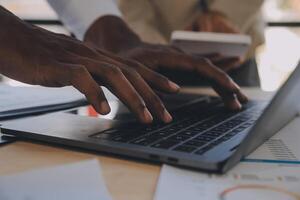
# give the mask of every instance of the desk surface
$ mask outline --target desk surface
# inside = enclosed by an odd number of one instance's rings
[[[80,161],[88,159],[98,159],[101,163],[103,170],[103,174],[108,188],[114,200],[152,200],[155,190],[161,166],[152,164],[101,155],[67,149],[39,144],[26,142],[16,142],[11,144],[0,147],[0,175],[11,174],[18,172],[35,169],[58,165]],[[250,98],[257,99],[265,99],[271,97],[272,93],[266,93],[254,88],[245,88],[244,91]],[[183,91],[204,94],[213,94],[210,89],[187,88]]]

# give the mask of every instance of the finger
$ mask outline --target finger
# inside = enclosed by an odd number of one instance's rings
[[[236,34],[240,33],[240,32],[237,27],[233,26],[232,24],[227,22],[228,21],[222,20],[219,24],[219,26],[218,27],[220,32],[223,33],[232,33]]]
[[[227,74],[212,64],[209,60],[201,58],[189,56],[185,54],[179,54],[171,53],[173,54],[160,53],[160,64],[168,68],[180,70],[191,71],[191,72],[196,71],[200,75],[204,76],[208,78],[218,85],[224,92],[220,93],[222,98],[228,102],[236,106],[231,106],[227,103],[231,108],[240,107],[236,102],[233,97],[229,98],[227,94],[236,94],[237,98],[242,102],[247,101],[247,97],[242,93],[240,89],[231,79]]]
[[[213,88],[217,93],[220,97],[221,96],[226,107],[230,109],[231,110],[240,110],[242,107],[241,103],[238,100],[236,94],[232,93],[227,91],[223,88],[216,84],[213,84]]]
[[[164,76],[136,62],[129,61],[128,60],[127,65],[131,66],[141,75],[143,79],[155,89],[156,89],[163,92],[171,93],[175,93],[179,91],[180,87],[175,83]]]
[[[241,60],[242,59],[238,58],[232,57],[234,58],[224,58],[216,61],[212,61],[216,66],[222,69],[222,70],[227,72],[228,71],[236,69],[241,65]]]
[[[171,81],[167,78],[164,76],[148,68],[142,64],[136,61],[131,60],[118,57],[118,56],[113,55],[99,49],[100,53],[101,53],[117,61],[122,62],[120,63],[115,62],[116,65],[122,64],[126,64],[129,67],[131,67],[137,71],[148,84],[152,87],[163,92],[172,93],[178,92],[180,88],[177,84]]]
[[[198,20],[198,23],[199,31],[208,32],[213,32],[213,28],[209,17],[204,16],[202,17]]]
[[[195,30],[194,25],[195,27],[194,23],[189,24],[188,26],[186,26],[184,30],[189,31],[198,31],[196,30]]]
[[[151,123],[153,119],[153,118],[151,114],[147,108],[144,101],[132,85],[127,79],[124,75],[119,68],[109,63],[102,63],[102,65],[106,65],[105,69],[98,66],[93,69],[93,74],[99,79],[121,100],[138,118],[142,123]]]
[[[163,50],[169,52],[180,53],[184,53],[184,51],[178,47],[177,47],[173,45],[161,45],[161,50]]]
[[[243,60],[239,57],[227,57],[220,55],[222,54],[216,53],[212,53],[210,54],[194,54],[192,55],[196,56],[200,58],[207,58],[215,65],[220,68],[224,71],[226,72],[237,68],[241,65],[242,61]]]
[[[212,84],[212,85],[215,90],[222,98],[224,102],[227,107],[233,110],[237,110],[241,109],[241,105],[237,98],[237,93],[238,93],[240,89],[233,82],[224,72],[220,70],[216,67],[209,63],[205,62],[204,61],[200,67],[200,65],[196,66],[196,71],[197,69],[198,73],[207,77],[211,80]]]
[[[198,72],[203,75],[211,79],[214,84],[213,84],[217,90],[217,91],[226,102],[227,100],[227,104],[229,107],[234,109],[240,107],[238,103],[234,100],[238,99],[241,103],[244,103],[248,101],[248,98],[242,92],[239,86],[223,71],[219,69],[215,66],[209,61],[207,60],[203,60],[201,65],[196,66]]]
[[[175,93],[179,92],[180,88],[180,86],[175,83],[164,76],[156,72],[149,69],[138,69],[139,72],[149,85],[153,88],[162,92],[169,93]]]
[[[123,72],[126,77],[131,83],[144,100],[147,106],[150,110],[152,114],[156,116],[163,121],[163,122],[168,123],[172,121],[172,118],[170,114],[166,109],[164,105],[160,99],[153,91],[148,85],[136,71],[132,70],[125,69]]]
[[[93,106],[98,113],[103,114],[107,114],[111,111],[109,105],[101,88],[92,77],[85,67],[81,65],[68,64],[64,64],[63,66],[68,68],[70,72],[68,76],[69,76],[70,84],[71,84],[78,90],[85,95],[87,99]]]
[[[166,123],[172,121],[172,117],[166,109],[161,101],[158,97],[144,80],[142,77],[148,77],[148,79],[151,82],[157,81],[156,85],[160,90],[164,90],[168,92],[176,92],[179,90],[179,86],[161,75],[160,75],[145,67],[137,62],[121,58],[102,51],[102,53],[109,57],[115,59],[111,61],[117,65],[123,68],[123,73],[146,103],[146,106],[150,109],[151,113]],[[127,66],[122,66],[125,64],[130,66],[134,69],[130,70]],[[121,61],[123,63],[115,62],[117,61]],[[140,71],[136,71],[136,69]]]
[[[172,93],[178,92],[180,88],[178,85],[164,76],[152,70],[137,62],[127,60],[126,63],[128,66],[132,66],[142,77],[145,81],[153,87],[153,88],[163,92]]]
[[[80,63],[86,66],[88,70],[96,79],[98,83],[106,86],[110,90],[130,109],[138,118],[141,122],[146,123],[151,123],[153,119],[143,100],[139,95],[134,88],[126,78],[118,67],[115,66],[114,63],[100,62],[96,60],[90,58],[82,57],[77,57],[72,60],[72,62]],[[111,60],[110,58],[106,58],[106,61],[110,62]]]
[[[214,53],[200,54],[195,54],[195,53],[191,55],[196,56],[202,58],[206,58],[212,61],[213,62],[215,60],[221,59],[219,58],[223,56],[219,53]]]

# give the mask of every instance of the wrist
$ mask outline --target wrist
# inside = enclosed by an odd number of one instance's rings
[[[136,46],[142,42],[138,35],[133,32],[129,27],[120,17],[107,15],[99,18],[91,25],[85,34],[84,41],[88,44],[95,47],[104,49],[110,51],[114,53],[118,53],[127,49],[134,48],[132,47]]]

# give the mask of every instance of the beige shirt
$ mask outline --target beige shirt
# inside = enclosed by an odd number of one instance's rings
[[[124,18],[129,24],[132,29],[139,34],[144,41],[164,44],[168,43],[172,31],[182,29],[194,20],[194,18],[199,14],[200,10],[198,7],[198,0],[118,0],[118,4]],[[210,8],[218,10],[226,14],[231,21],[240,29],[242,33],[250,35],[252,38],[253,43],[248,55],[248,57],[253,57],[255,52],[255,48],[264,42],[263,30],[264,28],[264,23],[262,19],[260,10],[263,0],[208,0]]]

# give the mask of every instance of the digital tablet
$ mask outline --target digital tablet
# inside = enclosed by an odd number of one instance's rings
[[[181,31],[180,31],[173,31],[171,38],[171,44],[179,48],[185,52],[195,54],[212,54],[217,53],[223,56],[234,57],[243,57],[247,52],[251,43],[251,37],[247,35],[241,34],[214,33],[206,32]]]

